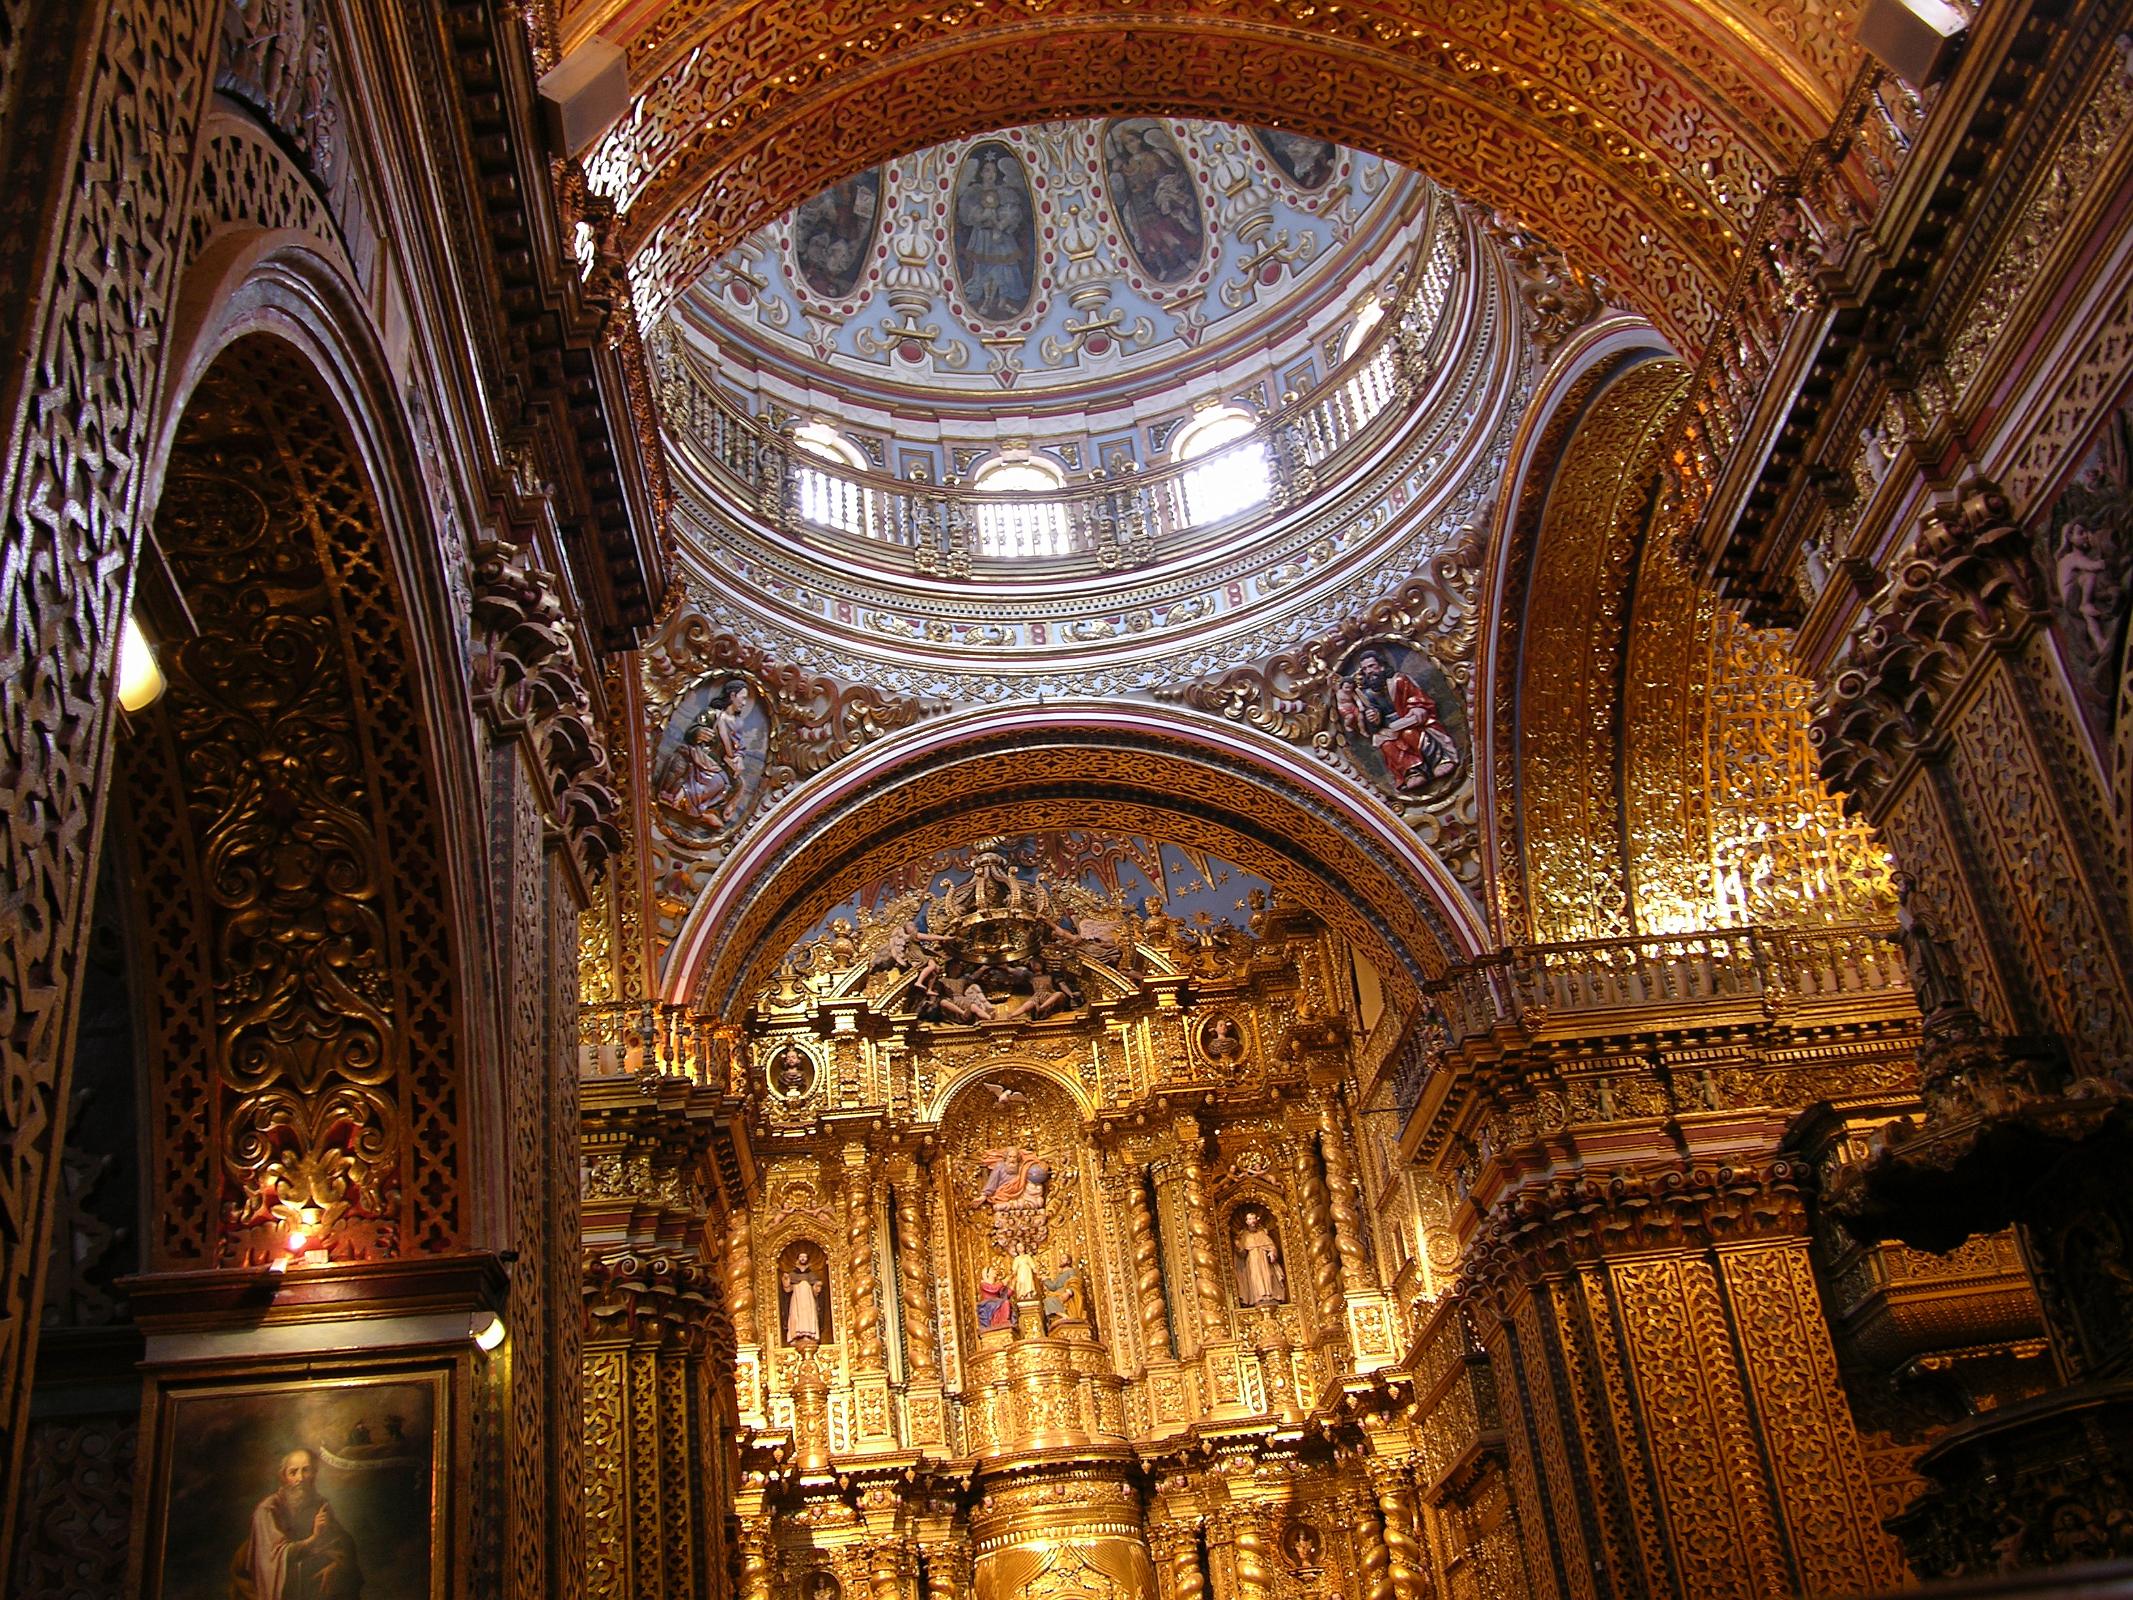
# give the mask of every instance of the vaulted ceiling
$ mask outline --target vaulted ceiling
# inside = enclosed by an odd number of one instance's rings
[[[1141,112],[1209,117],[1307,132],[1407,164],[1556,241],[1608,277],[1693,358],[1709,333],[1756,204],[1810,155],[1860,73],[1848,0],[1619,0],[1607,5],[1501,0],[1430,6],[1323,0],[1200,0],[1122,7],[1109,0],[882,0],[813,8],[739,0],[582,0],[564,6],[555,43],[565,49],[599,34],[629,51],[633,108],[585,161],[592,188],[616,207],[616,245],[631,262],[641,311],[662,310],[730,246],[839,177],[944,140],[1044,118]]]

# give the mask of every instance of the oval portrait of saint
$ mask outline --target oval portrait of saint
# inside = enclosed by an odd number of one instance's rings
[[[1190,167],[1167,124],[1157,119],[1135,118],[1111,122],[1104,129],[1102,142],[1110,200],[1134,256],[1148,276],[1159,283],[1177,283],[1190,277],[1199,263],[1207,235],[1200,200]]]
[[[1244,1033],[1236,1018],[1227,1013],[1217,1012],[1202,1019],[1197,1032],[1197,1042],[1201,1055],[1213,1064],[1225,1066],[1235,1064],[1245,1056],[1247,1049]]]
[[[953,255],[964,302],[977,317],[990,322],[1006,322],[1023,314],[1031,304],[1036,284],[1036,239],[1034,209],[1026,173],[1016,152],[998,140],[986,140],[969,149],[956,174],[953,195]]]
[[[1308,192],[1320,191],[1330,182],[1338,164],[1338,147],[1329,141],[1284,130],[1253,127],[1250,132],[1268,157],[1294,186]]]
[[[707,842],[725,836],[745,821],[759,796],[768,759],[771,725],[769,709],[754,681],[736,674],[704,679],[680,697],[667,721],[653,767],[653,796],[664,824],[680,839]]]
[[[1412,645],[1396,639],[1379,639],[1355,647],[1340,665],[1333,686],[1335,715],[1353,760],[1398,798],[1429,799],[1451,792],[1464,774],[1467,760],[1464,708],[1436,661]]]
[[[809,290],[825,299],[840,300],[853,294],[871,253],[880,211],[882,173],[878,167],[839,182],[796,208],[791,227],[794,261],[801,279]]]
[[[812,1057],[797,1044],[788,1042],[768,1055],[765,1063],[764,1074],[767,1086],[779,1098],[789,1102],[799,1102],[811,1095],[817,1080],[817,1067]]]

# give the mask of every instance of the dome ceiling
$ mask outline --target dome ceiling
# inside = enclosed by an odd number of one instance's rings
[[[1406,258],[1400,230],[1425,212],[1426,179],[1372,157],[1288,132],[1164,118],[1136,117],[1030,125],[936,146],[846,179],[748,238],[699,283],[680,311],[683,326],[756,377],[758,389],[906,412],[920,399],[943,418],[1024,402],[1118,403],[1146,385],[1270,358],[1351,315],[1378,275]]]

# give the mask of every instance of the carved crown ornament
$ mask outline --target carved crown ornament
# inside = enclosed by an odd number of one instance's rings
[[[585,685],[579,645],[567,621],[552,576],[532,566],[519,546],[496,540],[477,547],[474,558],[473,616],[478,646],[473,673],[474,699],[497,734],[527,739],[546,788],[552,817],[586,874],[596,876],[622,845],[608,756]]]
[[[655,942],[663,946],[736,842],[791,789],[880,737],[945,708],[942,703],[851,684],[780,662],[761,648],[715,626],[683,590],[676,588],[657,635],[642,651],[643,738],[650,815],[647,868],[656,904]]]
[[[1820,752],[1820,776],[1855,809],[1870,806],[1906,757],[1931,738],[1937,714],[1986,650],[2015,636],[2042,613],[2042,592],[2026,535],[2015,523],[2006,501],[1990,483],[1972,483],[1958,502],[1930,513],[1895,567],[1895,574],[1874,601],[1851,657],[1822,696],[1809,736]]]
[[[1411,581],[1389,598],[1296,647],[1255,663],[1155,691],[1157,697],[1244,723],[1306,750],[1393,805],[1479,901],[1481,865],[1472,764],[1472,665],[1477,626],[1471,583],[1482,554],[1482,534],[1470,528],[1469,537],[1439,560],[1436,575]]]

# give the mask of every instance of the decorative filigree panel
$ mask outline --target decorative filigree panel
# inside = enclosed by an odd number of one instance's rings
[[[153,1143],[166,1205],[155,1251],[162,1263],[252,1264],[272,1257],[285,1233],[301,1225],[337,1260],[450,1248],[458,1242],[456,1023],[450,938],[428,772],[406,641],[371,499],[346,434],[299,356],[262,336],[241,344],[201,382],[181,426],[157,519],[157,536],[199,631],[169,649],[171,690],[125,753],[135,792],[137,914],[144,929],[188,958],[155,975],[150,1046],[167,1102]],[[255,408],[259,392],[276,395],[271,417]]]
[[[1156,696],[1229,717],[1301,747],[1394,806],[1481,905],[1482,873],[1473,776],[1473,659],[1478,623],[1474,600],[1475,569],[1482,555],[1477,539],[1439,559],[1433,576],[1415,581],[1332,632],[1261,662],[1158,691]]]
[[[792,788],[873,740],[940,708],[934,703],[845,683],[773,661],[760,650],[722,631],[684,597],[670,607],[658,636],[643,652],[641,771],[636,777],[645,787],[642,873],[650,878],[648,961],[657,964],[701,890],[738,842]]]

